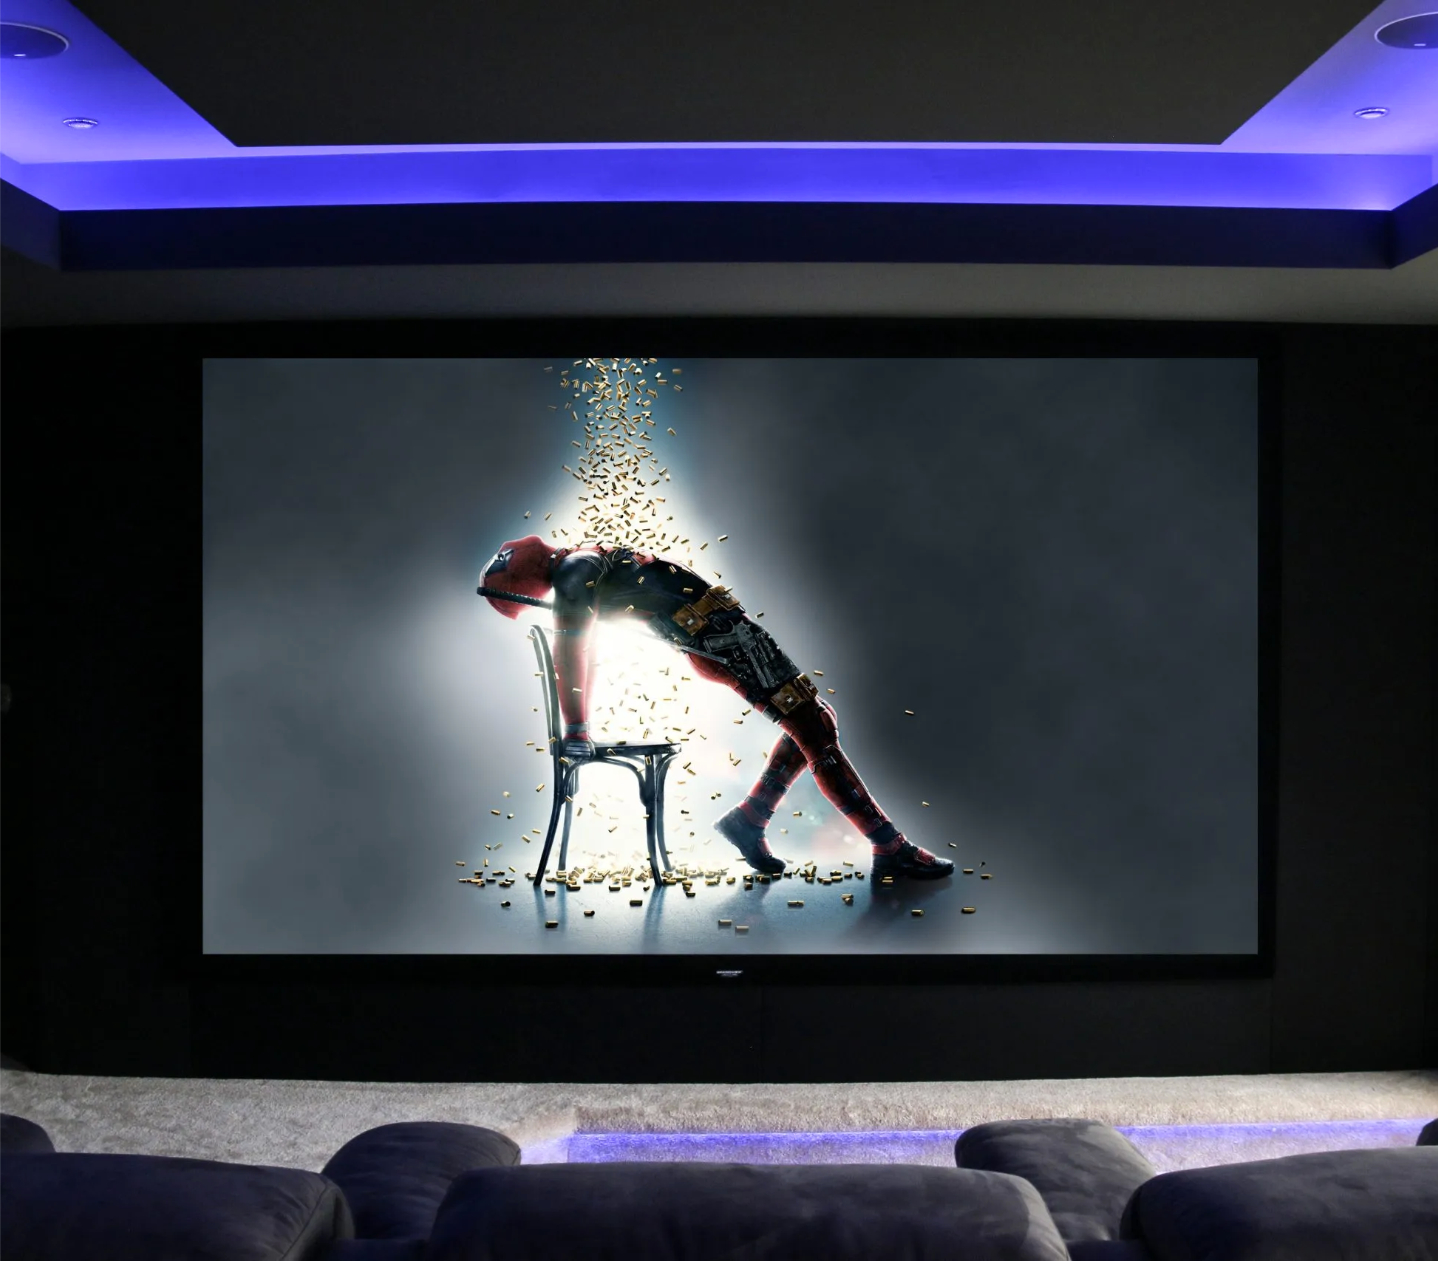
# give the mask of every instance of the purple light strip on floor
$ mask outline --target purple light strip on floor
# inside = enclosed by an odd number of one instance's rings
[[[758,1133],[577,1133],[568,1138],[567,1161],[593,1163],[620,1161],[702,1161],[791,1164],[847,1163],[910,1163],[953,1167],[954,1145],[962,1130],[919,1131],[768,1132]],[[1413,1145],[1427,1118],[1414,1119],[1119,1127],[1160,1171],[1207,1166],[1310,1152]]]

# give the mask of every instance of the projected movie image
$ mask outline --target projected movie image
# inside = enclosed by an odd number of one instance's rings
[[[204,371],[204,941],[207,954],[1234,955],[1257,950],[1257,364],[1247,359],[688,359],[571,356],[538,360],[208,360]]]

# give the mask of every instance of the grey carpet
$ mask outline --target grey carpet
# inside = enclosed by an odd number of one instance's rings
[[[44,1125],[59,1150],[177,1155],[317,1170],[346,1139],[377,1124],[420,1119],[464,1121],[501,1130],[523,1145],[528,1161],[568,1159],[571,1135],[825,1134],[883,1133],[895,1153],[912,1149],[923,1133],[957,1131],[985,1121],[1027,1117],[1082,1116],[1125,1127],[1167,1127],[1314,1122],[1400,1121],[1438,1115],[1438,1072],[1406,1072],[980,1082],[633,1086],[499,1083],[432,1084],[84,1077],[7,1070],[0,1074],[0,1108]],[[1245,1146],[1207,1136],[1199,1146],[1204,1163]],[[1161,1153],[1162,1135],[1147,1140]]]

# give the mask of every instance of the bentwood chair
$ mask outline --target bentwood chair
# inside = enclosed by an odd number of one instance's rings
[[[595,742],[593,757],[576,760],[561,757],[563,721],[559,706],[556,674],[547,635],[542,627],[534,624],[529,633],[535,652],[543,687],[546,720],[553,766],[553,805],[541,856],[533,881],[537,888],[544,878],[562,814],[563,825],[558,871],[567,871],[569,842],[580,771],[586,765],[600,763],[625,767],[636,775],[646,820],[646,838],[650,866],[655,879],[671,869],[664,836],[664,786],[671,761],[682,752],[682,743]]]

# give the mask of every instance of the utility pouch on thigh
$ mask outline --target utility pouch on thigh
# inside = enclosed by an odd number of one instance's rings
[[[673,622],[692,636],[704,628],[713,613],[723,610],[740,610],[739,601],[726,589],[720,586],[710,587],[698,600],[680,608],[672,616]]]
[[[786,715],[817,696],[818,690],[815,684],[801,673],[769,696],[767,703],[782,715]]]

